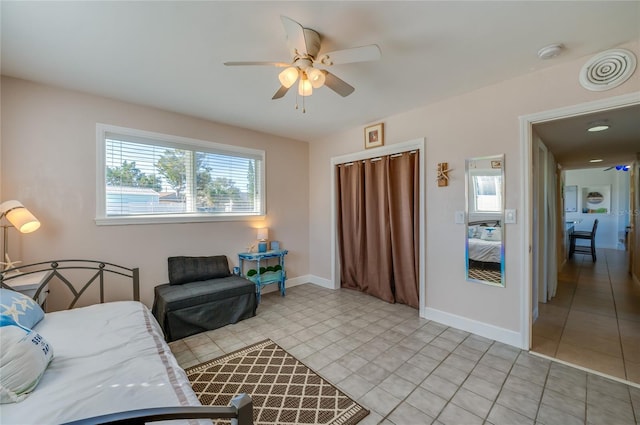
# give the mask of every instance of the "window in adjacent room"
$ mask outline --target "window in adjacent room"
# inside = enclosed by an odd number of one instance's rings
[[[98,181],[97,224],[117,224],[202,221],[235,219],[264,215],[264,151],[98,124]]]

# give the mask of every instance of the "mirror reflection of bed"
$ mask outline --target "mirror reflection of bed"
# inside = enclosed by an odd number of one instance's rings
[[[468,272],[469,278],[497,284],[502,284],[501,266],[502,250],[502,228],[499,220],[484,220],[478,221],[468,222]]]

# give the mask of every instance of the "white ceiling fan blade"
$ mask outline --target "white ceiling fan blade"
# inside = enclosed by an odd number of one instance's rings
[[[292,64],[281,62],[257,61],[232,61],[223,63],[226,66],[266,66],[287,67]]]
[[[350,95],[355,89],[355,88],[333,74],[325,70],[321,71],[325,74],[325,85],[343,97]]]
[[[281,86],[276,92],[273,96],[272,99],[273,100],[281,98],[287,93],[290,87],[289,88],[285,86]]]
[[[292,57],[298,55],[303,55],[307,54],[307,46],[305,38],[304,29],[299,23],[281,14],[281,20],[283,24],[285,31],[287,41],[290,51]]]
[[[347,49],[330,52],[321,55],[315,62],[326,66],[330,66],[336,64],[341,64],[358,62],[379,60],[381,57],[381,49],[376,45],[369,45]]]

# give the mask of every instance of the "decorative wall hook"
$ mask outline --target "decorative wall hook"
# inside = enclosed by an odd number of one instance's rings
[[[448,182],[449,178],[448,173],[453,170],[448,168],[448,163],[444,162],[445,163],[438,163],[437,173],[437,177],[438,187],[441,187],[448,186]]]

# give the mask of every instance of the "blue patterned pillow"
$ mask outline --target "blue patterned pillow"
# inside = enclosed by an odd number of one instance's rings
[[[31,298],[18,292],[3,288],[0,288],[0,315],[4,316],[8,316],[20,325],[30,329],[43,319],[44,315],[44,310]]]

